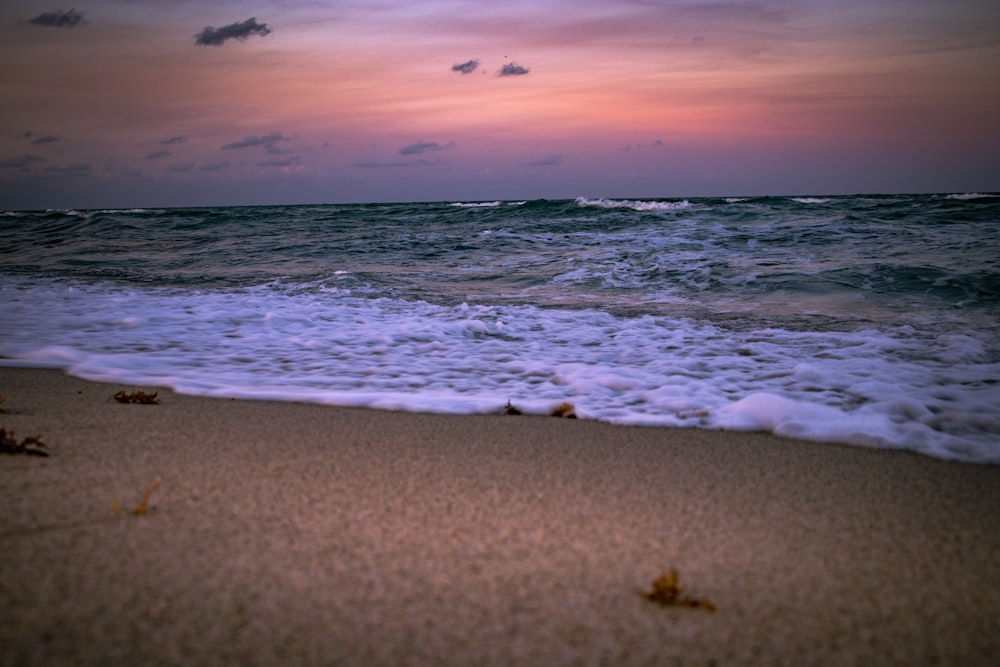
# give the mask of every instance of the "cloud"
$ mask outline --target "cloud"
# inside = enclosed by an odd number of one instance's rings
[[[401,155],[410,155],[421,154],[428,151],[440,151],[452,148],[456,145],[453,141],[446,144],[440,144],[437,142],[418,142],[401,148],[397,151]]]
[[[172,163],[167,169],[168,172],[173,173],[188,173],[194,168],[194,164],[190,162],[185,162],[183,163]]]
[[[283,141],[289,141],[289,137],[285,137],[279,132],[272,132],[262,136],[250,135],[241,140],[222,145],[221,150],[227,150],[258,146],[262,146],[267,149],[271,149],[276,142]]]
[[[227,167],[231,164],[227,161],[217,161],[215,162],[206,163],[198,167],[199,171],[208,172],[218,172]]]
[[[273,157],[257,163],[257,166],[264,167],[288,167],[300,165],[302,161],[301,157],[297,155],[292,155],[283,158]]]
[[[545,156],[528,163],[528,166],[554,166],[562,164],[566,157],[564,154],[554,154],[552,155]]]
[[[463,74],[468,74],[474,71],[478,67],[479,63],[478,59],[472,59],[467,62],[453,65],[451,69],[454,72],[459,72]]]
[[[389,162],[371,161],[362,161],[354,162],[352,166],[362,168],[390,168],[409,167],[413,166],[418,167],[423,167],[436,166],[440,164],[440,160],[427,160],[421,159],[410,161],[393,161]]]
[[[183,136],[171,136],[173,137],[166,138],[160,141],[160,144],[165,145],[176,145],[184,143],[187,141],[187,138]]]
[[[195,36],[195,45],[204,46],[221,46],[228,40],[233,39],[244,41],[253,34],[257,34],[263,37],[273,32],[263,23],[257,23],[255,16],[244,21],[217,28],[208,26]]]
[[[56,10],[48,12],[44,12],[29,20],[28,23],[39,26],[47,27],[71,28],[85,23],[84,18],[84,13],[74,9],[68,10]]]
[[[145,157],[145,159],[153,159],[172,156],[170,152],[166,150],[158,150],[148,153]]]
[[[511,62],[506,64],[499,70],[498,75],[502,77],[511,76],[519,76],[528,74],[530,70],[515,63]]]
[[[38,145],[57,142],[63,138],[58,136],[52,135],[47,135],[35,138],[30,142],[33,145]]]
[[[65,166],[55,166],[46,168],[44,172],[55,174],[74,176],[81,175],[88,175],[91,170],[91,165],[83,163],[72,163]]]
[[[44,158],[35,155],[25,154],[18,157],[5,160],[0,160],[0,168],[16,168],[27,169],[31,163],[35,162],[44,161]]]

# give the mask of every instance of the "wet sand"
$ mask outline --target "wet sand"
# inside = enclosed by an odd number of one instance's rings
[[[289,403],[199,398],[159,390],[160,405],[124,405],[111,400],[115,391],[157,388],[88,383],[51,370],[0,368],[0,427],[47,442],[49,458],[0,455],[0,665],[271,665],[710,665],[993,665],[1000,652],[1000,467],[950,463],[902,452],[803,443],[760,434],[617,426],[580,420],[519,416],[442,416]],[[658,605],[641,597],[656,577],[675,567],[685,594],[710,600],[718,611]],[[157,479],[144,514],[133,514]]]

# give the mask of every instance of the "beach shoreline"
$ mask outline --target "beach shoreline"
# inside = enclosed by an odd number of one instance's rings
[[[912,453],[800,442],[764,434],[629,426],[535,416],[445,415],[187,396],[163,389],[87,382],[53,370],[0,368],[0,427],[45,441],[50,457],[2,456],[0,463],[5,510],[0,518],[0,664],[361,664],[372,665],[563,664],[992,664],[1000,646],[1000,466],[951,463]],[[657,576],[676,567],[686,594],[710,600],[719,610],[657,606],[640,595]],[[159,405],[124,405],[111,398],[120,389],[158,391]]]

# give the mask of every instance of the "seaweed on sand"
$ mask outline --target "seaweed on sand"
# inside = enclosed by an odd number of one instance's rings
[[[641,592],[642,596],[663,606],[676,606],[707,610],[713,612],[717,611],[716,605],[707,599],[690,597],[683,595],[683,590],[678,581],[679,575],[676,569],[670,569],[652,582],[652,590]]]
[[[160,480],[158,477],[144,492],[141,502],[137,507],[133,509],[132,513],[137,516],[145,515],[148,509],[148,505],[151,495],[160,485]]]
[[[119,403],[146,404],[159,404],[158,392],[147,394],[141,390],[129,393],[122,390],[113,395],[113,399]]]
[[[150,486],[145,489],[140,503],[132,510],[132,514],[136,516],[141,516],[146,514],[148,510],[149,501],[152,494],[160,485],[160,480],[158,477]],[[120,505],[116,499],[111,501],[111,512],[116,515],[120,510]]]
[[[34,456],[48,457],[49,453],[46,450],[47,446],[37,436],[33,437],[27,437],[19,442],[14,436],[14,432],[0,428],[0,453],[9,454],[22,454]]]
[[[509,415],[519,415],[523,414],[521,410],[516,407],[508,400],[507,404],[504,408],[504,414]]]
[[[562,402],[551,411],[551,416],[574,419],[576,418],[575,409],[573,405],[567,402]]]

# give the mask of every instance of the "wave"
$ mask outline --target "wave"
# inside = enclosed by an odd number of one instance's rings
[[[791,198],[792,201],[804,204],[825,204],[830,202],[832,200],[829,198],[805,197],[795,197]]]
[[[580,207],[590,207],[610,209],[626,208],[641,212],[660,211],[673,211],[689,208],[692,204],[687,200],[676,201],[638,200],[619,200],[602,198],[590,199],[583,197],[577,197],[576,204]]]
[[[1000,198],[1000,194],[988,193],[961,193],[957,194],[950,194],[943,197],[947,199],[963,201],[972,201],[982,199],[989,199]]]
[[[453,207],[470,208],[488,208],[501,206],[502,202],[498,201],[491,201],[489,202],[454,202],[449,205]]]

